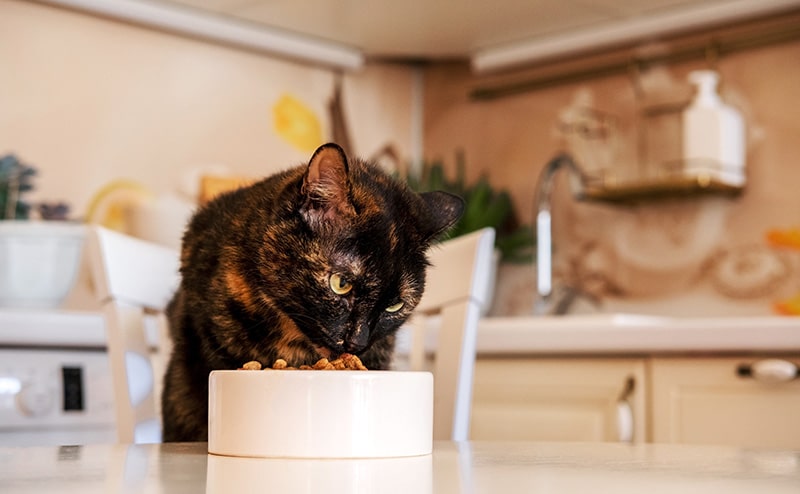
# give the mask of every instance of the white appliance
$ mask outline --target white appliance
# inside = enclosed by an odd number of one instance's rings
[[[16,349],[2,348],[0,352],[0,446],[81,444],[116,441],[111,390],[111,382],[106,353],[98,350],[80,350]]]
[[[0,313],[0,446],[64,445],[115,442],[112,384],[105,344],[105,331],[102,315],[98,312],[18,310],[4,308]]]

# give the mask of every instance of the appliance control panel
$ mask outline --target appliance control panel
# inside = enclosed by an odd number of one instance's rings
[[[48,428],[73,428],[106,426],[114,427],[113,393],[107,353],[99,350],[57,350],[0,348],[0,431]]]

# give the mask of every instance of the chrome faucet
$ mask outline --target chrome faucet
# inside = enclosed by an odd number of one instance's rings
[[[569,172],[574,195],[578,198],[582,197],[586,178],[583,172],[568,154],[563,153],[554,157],[544,168],[539,176],[536,186],[535,209],[537,240],[536,286],[537,292],[534,308],[534,314],[561,314],[566,313],[570,305],[580,293],[578,289],[565,287],[563,300],[555,300],[552,275],[552,236],[551,213],[551,195],[554,184],[554,178],[560,168],[566,168]]]

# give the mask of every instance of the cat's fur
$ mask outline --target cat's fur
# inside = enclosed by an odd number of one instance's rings
[[[462,199],[444,192],[416,193],[375,166],[356,159],[348,160],[339,146],[330,143],[317,149],[308,164],[293,168],[241,189],[221,195],[196,213],[184,233],[181,260],[182,282],[168,308],[173,346],[162,397],[163,441],[202,441],[207,439],[208,374],[214,369],[235,369],[252,359],[267,365],[282,357],[291,366],[312,364],[322,357],[335,357],[346,352],[358,355],[369,369],[386,369],[390,363],[396,331],[420,300],[425,285],[426,252],[431,243],[458,220],[464,208]],[[335,294],[331,287],[331,274],[341,274],[352,288],[347,294]],[[395,312],[386,311],[401,302],[405,305]]]

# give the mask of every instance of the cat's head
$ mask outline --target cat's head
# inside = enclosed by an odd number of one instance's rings
[[[335,355],[345,352],[360,354],[376,342],[395,332],[407,319],[420,300],[424,290],[428,248],[461,217],[464,206],[462,198],[443,192],[416,193],[374,165],[357,160],[349,160],[341,148],[334,144],[326,144],[315,152],[305,169],[293,202],[295,210],[287,213],[292,227],[284,230],[289,239],[282,239],[285,251],[275,254],[292,260],[281,273],[264,271],[264,277],[272,278],[270,297],[297,326],[316,348]],[[283,264],[269,261],[266,268]]]

